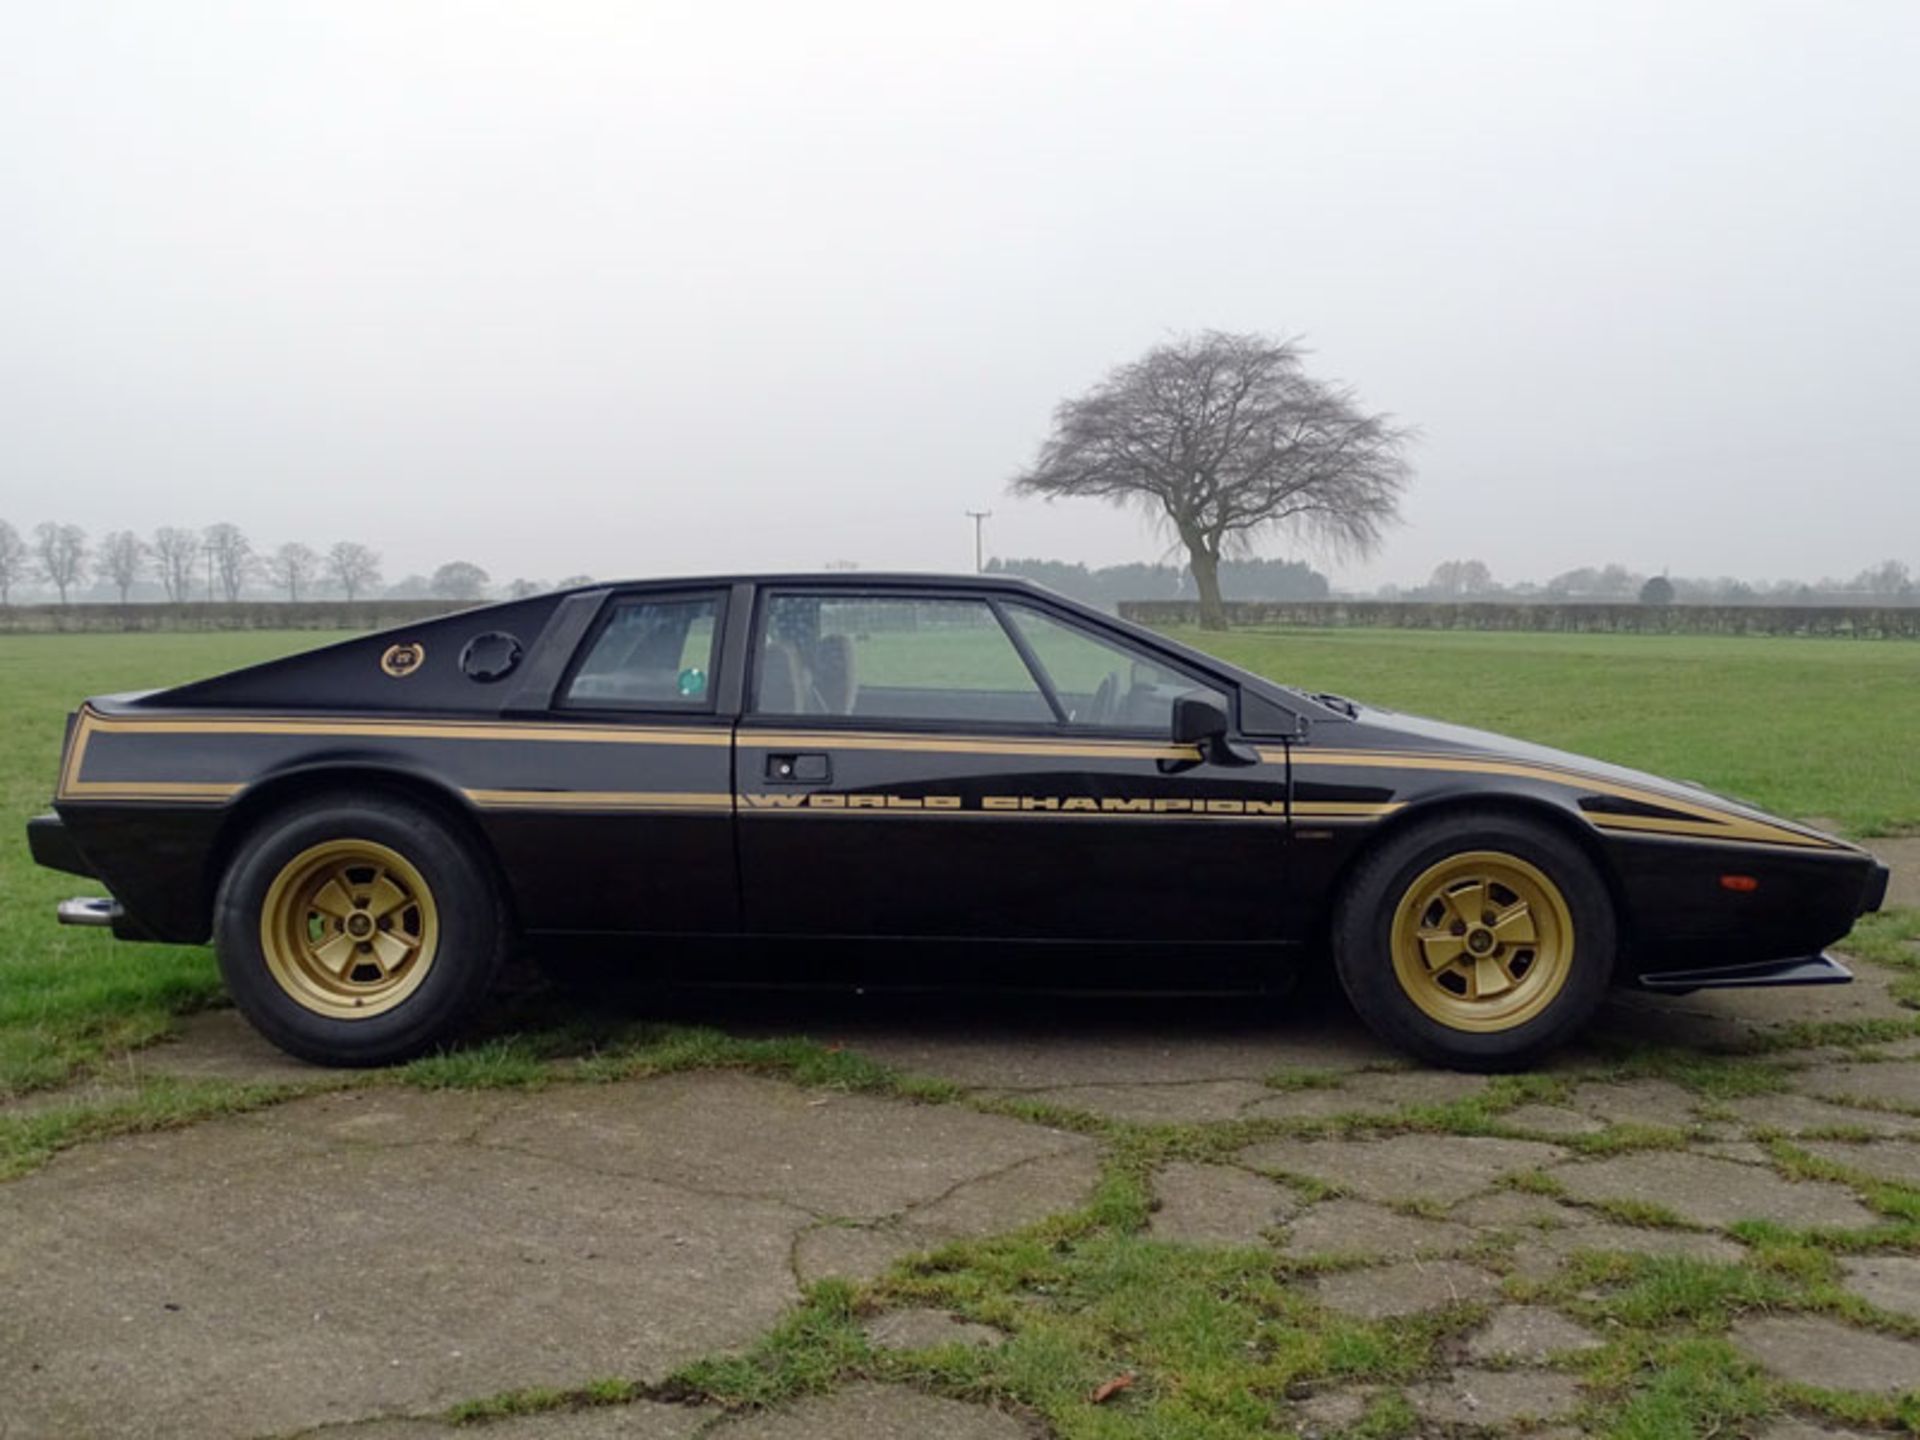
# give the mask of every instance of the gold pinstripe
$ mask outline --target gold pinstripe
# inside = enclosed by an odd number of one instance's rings
[[[80,779],[88,742],[94,734],[271,734],[652,745],[726,746],[731,733],[720,727],[529,724],[524,722],[363,720],[334,717],[129,718],[104,716],[83,706],[58,784],[57,798],[223,801],[244,788],[237,784],[153,781],[91,782]],[[1294,767],[1366,768],[1494,775],[1535,780],[1582,792],[1605,795],[1674,812],[1674,818],[1579,812],[1598,828],[1675,838],[1733,841],[1811,849],[1844,849],[1844,845],[1797,826],[1747,817],[1683,798],[1607,780],[1548,763],[1413,752],[1322,750],[1301,745],[1290,756]],[[1198,760],[1197,748],[1082,737],[1000,739],[986,736],[950,737],[902,732],[791,731],[739,731],[739,745],[756,750],[798,748],[1101,759]],[[693,792],[533,791],[477,790],[465,792],[476,804],[500,808],[675,810],[733,805],[731,795]],[[1377,820],[1402,808],[1402,802],[1295,802],[1291,817],[1321,823]],[[1286,749],[1263,749],[1259,757],[1266,764],[1286,764]],[[1113,813],[1036,811],[1035,816]]]

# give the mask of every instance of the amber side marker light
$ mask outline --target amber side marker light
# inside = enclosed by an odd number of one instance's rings
[[[1722,888],[1732,892],[1745,894],[1756,892],[1760,884],[1754,876],[1730,873],[1719,876],[1719,883]]]

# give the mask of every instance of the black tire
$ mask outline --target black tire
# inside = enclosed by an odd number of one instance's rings
[[[488,867],[449,824],[424,807],[381,792],[342,792],[296,802],[257,825],[238,845],[219,886],[214,913],[214,942],[223,977],[238,1008],[271,1042],[298,1058],[329,1066],[362,1067],[393,1063],[419,1055],[450,1039],[487,992],[509,948],[509,918]],[[427,958],[405,988],[391,981],[376,1013],[354,1014],[349,1007],[364,1003],[350,995],[300,999],[301,982],[279,979],[269,956],[267,911],[277,883],[313,864],[307,857],[342,846],[336,864],[351,865],[354,854],[386,852],[404,864],[424,888],[431,927],[409,964]],[[278,944],[278,974],[288,973],[288,944]],[[407,910],[406,927],[419,930],[421,910]]]
[[[1354,1008],[1379,1037],[1426,1060],[1458,1070],[1491,1071],[1521,1068],[1573,1037],[1588,1023],[1610,985],[1618,949],[1617,925],[1607,885],[1580,845],[1548,825],[1498,811],[1466,810],[1435,817],[1391,836],[1362,858],[1339,897],[1333,918],[1332,944],[1336,973]],[[1421,909],[1421,899],[1447,887],[1450,867],[1459,867],[1455,895],[1495,894],[1494,904],[1506,905],[1499,860],[1503,856],[1519,879],[1543,878],[1549,888],[1533,896],[1567,940],[1564,958],[1535,973],[1549,930],[1540,930],[1532,961],[1524,946],[1509,946],[1465,930],[1446,900]],[[1423,938],[1401,939],[1402,957],[1411,945],[1424,966],[1396,957],[1395,925],[1404,905],[1416,938],[1442,934],[1433,922],[1475,944],[1489,944],[1521,974],[1508,1001],[1471,999],[1474,979],[1452,964],[1434,968]],[[1470,1004],[1435,995],[1405,972],[1459,985],[1469,993]],[[1491,892],[1469,890],[1474,872],[1497,877]],[[1511,1016],[1472,1014],[1476,1004],[1497,1009],[1503,1002],[1514,1006]],[[1519,987],[1535,972],[1534,989],[1520,1004]],[[1463,949],[1458,965],[1470,970],[1476,958]],[[1459,1019],[1437,1017],[1436,1009]]]

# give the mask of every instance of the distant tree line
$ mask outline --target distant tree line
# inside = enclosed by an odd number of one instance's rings
[[[429,598],[478,601],[494,597],[493,580],[483,568],[466,560],[449,561],[427,575],[412,575],[384,588],[381,555],[363,543],[342,540],[320,550],[296,540],[259,552],[241,528],[224,522],[198,529],[163,525],[147,537],[128,530],[109,531],[95,544],[81,526],[51,521],[40,523],[25,537],[10,523],[0,518],[0,605],[10,604],[31,586],[65,604],[76,598],[113,599],[122,604],[150,601],[178,603],[217,599],[232,603],[265,591],[290,602],[319,598]],[[552,585],[519,577],[499,588],[503,598],[522,598],[542,591],[589,583],[591,577],[575,574]]]
[[[1647,576],[1617,563],[1569,570],[1542,582],[1499,583],[1483,560],[1449,560],[1435,567],[1425,585],[1411,587],[1381,586],[1372,598],[1418,602],[1496,601],[1501,602],[1638,602],[1653,605],[1888,606],[1920,605],[1920,587],[1907,563],[1890,559],[1848,578],[1823,578],[1816,581],[1783,580],[1753,583],[1730,577]]]
[[[1041,559],[995,559],[988,562],[986,571],[1033,580],[1069,597],[1114,612],[1121,601],[1194,599],[1200,596],[1191,569],[1179,565],[1137,563],[1095,568],[1078,563]],[[1224,599],[1274,601],[1325,599],[1331,591],[1327,577],[1301,561],[1253,560],[1222,560],[1218,567],[1219,590]]]

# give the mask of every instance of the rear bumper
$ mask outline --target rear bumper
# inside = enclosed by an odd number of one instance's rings
[[[94,869],[84,856],[61,818],[54,814],[45,814],[29,819],[27,826],[30,853],[35,863],[43,867],[88,878],[98,878]]]
[[[1728,966],[1649,972],[1639,976],[1636,983],[1641,988],[1662,993],[1683,994],[1706,989],[1847,984],[1853,979],[1852,972],[1830,956],[1820,954],[1805,957]]]

